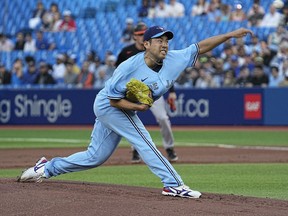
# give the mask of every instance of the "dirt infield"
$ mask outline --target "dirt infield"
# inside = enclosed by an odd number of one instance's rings
[[[1,215],[59,215],[63,216],[70,215],[113,215],[140,215],[163,215],[167,216],[172,215],[219,215],[223,216],[228,215],[251,215],[255,216],[272,215],[287,215],[288,209],[288,201],[247,197],[232,195],[209,194],[204,192],[202,198],[197,200],[166,197],[161,195],[161,189],[155,189],[140,187],[120,186],[101,184],[74,182],[66,182],[54,180],[49,180],[40,184],[30,183],[18,183],[13,179],[0,179],[0,192],[1,190],[0,203]],[[241,163],[259,162],[263,163],[268,162],[288,162],[287,150],[248,149],[207,147],[178,147],[177,151],[179,158],[178,163]],[[0,169],[29,167],[40,157],[45,155],[48,159],[57,156],[65,156],[84,149],[76,148],[64,149],[6,149],[0,151]],[[104,165],[130,164],[130,148],[118,148],[112,156]]]
[[[288,163],[288,148],[285,150],[254,149],[236,148],[203,147],[177,147],[177,153],[179,157],[179,161],[176,163],[257,163],[263,163],[267,162],[272,163]],[[35,163],[36,160],[43,156],[44,156],[48,159],[58,156],[67,156],[76,152],[85,150],[85,148],[63,148],[51,149],[1,149],[0,154],[0,168],[19,168],[28,167]],[[122,165],[131,164],[130,161],[131,157],[130,148],[118,148],[105,164],[106,165]],[[165,156],[163,149],[159,149],[163,154]]]

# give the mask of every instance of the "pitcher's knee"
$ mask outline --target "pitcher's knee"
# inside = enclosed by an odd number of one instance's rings
[[[106,161],[108,157],[107,158],[104,154],[100,154],[96,152],[95,151],[92,155],[91,152],[87,151],[87,155],[88,155],[87,159],[85,160],[87,164],[88,165],[92,167],[96,167],[102,164]]]
[[[159,115],[156,117],[157,121],[165,121],[169,120],[169,118],[167,114],[161,114],[163,115]]]
[[[160,126],[163,125],[170,125],[170,121],[168,117],[167,115],[167,117],[159,118],[157,118],[157,121]]]

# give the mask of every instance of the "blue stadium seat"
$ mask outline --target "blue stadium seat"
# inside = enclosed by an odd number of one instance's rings
[[[115,12],[117,10],[119,2],[121,1],[119,0],[108,0],[104,1],[101,1],[101,3],[99,9],[104,12]]]
[[[94,19],[96,17],[97,9],[94,7],[86,7],[84,8],[80,10],[79,9],[78,18],[89,19]]]
[[[57,44],[57,48],[56,52],[66,50],[71,50],[75,52],[84,54],[85,50],[93,48],[100,55],[104,55],[106,50],[110,49],[116,54],[123,46],[120,41],[127,17],[132,17],[135,23],[140,20],[137,16],[137,9],[141,4],[141,0],[87,0],[83,1],[75,0],[63,0],[57,2],[61,13],[65,9],[70,9],[75,16],[76,14],[77,30],[75,33],[65,33],[61,32],[57,33],[45,33],[45,36],[54,40]],[[141,19],[149,26],[154,25],[161,25],[175,32],[175,37],[171,44],[171,48],[181,48],[192,43],[206,38],[209,36],[229,31],[239,27],[247,27],[247,21],[243,22],[223,22],[219,23],[207,22],[207,17],[190,17],[190,10],[197,0],[192,0],[188,1],[182,0],[178,0],[184,4],[186,11],[186,16],[182,18],[157,18],[153,19],[145,18]],[[36,5],[37,1],[11,0],[7,6],[7,10],[9,15],[4,25],[0,24],[0,30],[13,36],[19,31],[27,28],[29,18]],[[268,35],[276,29],[270,28],[254,28],[255,32],[259,35],[260,39],[267,39]],[[6,59],[4,61],[9,63],[16,56],[21,54],[12,52],[13,54],[5,54],[1,53],[1,60]],[[247,11],[253,3],[253,0],[242,1],[244,10]],[[261,3],[267,12],[271,1],[261,1]],[[41,52],[40,56],[52,60],[51,53]],[[51,3],[57,1],[53,0],[47,0],[43,2],[46,8],[49,8]],[[5,15],[5,10],[0,10],[0,18],[2,21]],[[232,5],[235,3],[228,0],[222,0],[222,2]],[[4,1],[0,1],[0,7],[4,9]]]

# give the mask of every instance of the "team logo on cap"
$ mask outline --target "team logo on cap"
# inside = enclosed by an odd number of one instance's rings
[[[161,29],[159,30],[164,31],[164,28],[160,27],[157,27],[157,29]]]

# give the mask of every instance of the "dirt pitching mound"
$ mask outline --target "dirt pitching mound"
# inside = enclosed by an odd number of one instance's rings
[[[247,197],[232,195],[225,195],[204,193],[201,199],[191,199],[168,197],[161,195],[161,189],[155,189],[140,187],[122,186],[103,184],[85,183],[61,181],[54,181],[48,180],[40,184],[32,183],[19,183],[12,179],[0,179],[0,188],[1,194],[0,198],[1,214],[6,216],[13,215],[59,215],[64,216],[79,215],[83,215],[87,216],[92,215],[102,216],[113,215],[136,215],[140,216],[149,215],[165,216],[174,215],[206,215],[204,216],[215,215],[227,216],[236,215],[251,215],[256,216],[287,215],[288,205],[288,201]]]

